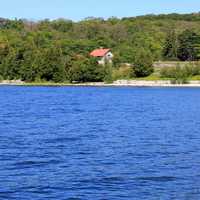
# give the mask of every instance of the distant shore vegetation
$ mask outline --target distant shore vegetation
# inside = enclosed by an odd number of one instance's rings
[[[88,18],[79,22],[64,19],[52,20],[44,20],[36,22],[20,19],[11,20],[0,18],[0,80],[20,80],[28,82],[42,82],[42,81],[79,83],[88,82],[112,82],[112,80],[151,77],[158,76],[157,71],[154,70],[153,63],[156,61],[198,61],[200,57],[200,13],[188,14],[150,15],[137,17],[120,19],[113,17],[106,20],[99,18]],[[159,77],[177,80],[187,81],[188,77],[200,76],[200,70],[199,63],[192,67],[184,67],[164,68],[159,71]],[[89,56],[90,52],[95,49],[101,47],[111,49],[114,56],[112,64],[98,65],[96,59]]]

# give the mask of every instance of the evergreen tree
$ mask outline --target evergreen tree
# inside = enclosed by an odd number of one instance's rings
[[[94,82],[103,81],[103,80],[105,76],[105,70],[104,66],[98,65],[96,59],[90,59],[86,57],[82,56],[78,56],[72,63],[72,65],[70,69],[69,70],[69,78],[71,82]]]
[[[6,79],[12,80],[15,79],[20,79],[20,68],[21,64],[19,59],[18,58],[18,52],[16,52],[16,49],[12,48],[10,48],[9,51],[8,55],[4,58],[1,64],[1,70],[2,76]]]
[[[177,60],[178,58],[177,59],[178,43],[177,35],[175,31],[176,30],[171,30],[173,31],[170,31],[167,35],[164,45],[163,50],[163,55],[164,59],[169,60]]]
[[[153,68],[153,62],[151,53],[149,51],[142,48],[143,49],[138,49],[138,50],[135,56],[134,68],[134,72],[137,78],[138,77],[142,77],[149,76],[152,72],[153,74],[154,69]]]
[[[191,61],[198,60],[200,53],[200,47],[199,49],[200,41],[200,35],[199,35],[193,31],[189,30],[185,30],[182,34],[179,35],[178,39],[179,43],[178,54],[178,58],[183,61]]]

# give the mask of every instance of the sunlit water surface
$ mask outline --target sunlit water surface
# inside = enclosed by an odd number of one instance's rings
[[[106,88],[86,87],[24,87],[6,86],[0,88],[0,199],[5,200],[99,200],[143,200],[200,199],[200,89],[190,88],[148,88],[110,87]]]

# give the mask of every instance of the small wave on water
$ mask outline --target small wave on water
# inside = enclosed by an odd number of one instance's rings
[[[137,200],[172,199],[177,200],[200,199],[199,186],[200,178],[199,174],[200,152],[200,137],[199,133],[200,127],[200,100],[200,94],[199,89],[191,88],[133,88],[127,87],[119,88],[108,87],[104,88],[86,87],[8,87],[0,87],[0,195],[0,200],[102,200]]]
[[[135,180],[139,180],[146,181],[159,182],[169,182],[178,180],[180,178],[169,176],[156,176],[158,177],[154,176],[156,177],[140,177]]]
[[[11,170],[12,169],[23,169],[30,168],[34,168],[41,167],[39,168],[46,166],[54,164],[58,164],[61,162],[58,160],[51,160],[45,161],[41,159],[40,161],[33,161],[29,160],[29,161],[16,162],[7,168]]]

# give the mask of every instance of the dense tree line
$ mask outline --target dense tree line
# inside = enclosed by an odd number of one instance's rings
[[[179,34],[178,34],[173,31],[169,32],[166,39],[163,50],[163,55],[165,59],[172,60],[190,61],[194,61],[199,60],[200,56],[200,34],[198,34],[195,32],[191,30],[186,30]]]
[[[152,65],[153,61],[164,60],[198,60],[200,56],[200,13],[183,15],[174,14],[168,15],[150,15],[131,18],[124,18],[120,19],[113,17],[106,20],[99,18],[88,18],[79,22],[64,19],[52,20],[44,20],[36,22],[22,19],[11,20],[0,18],[0,77],[3,79],[19,79],[27,81],[41,81],[41,80],[58,82],[69,81],[73,82],[100,81],[113,79],[112,73],[118,74],[127,72],[132,77],[142,77],[151,74],[153,70]],[[102,66],[97,65],[97,61],[88,55],[94,49],[99,47],[110,48],[114,55],[113,66],[106,65]]]

